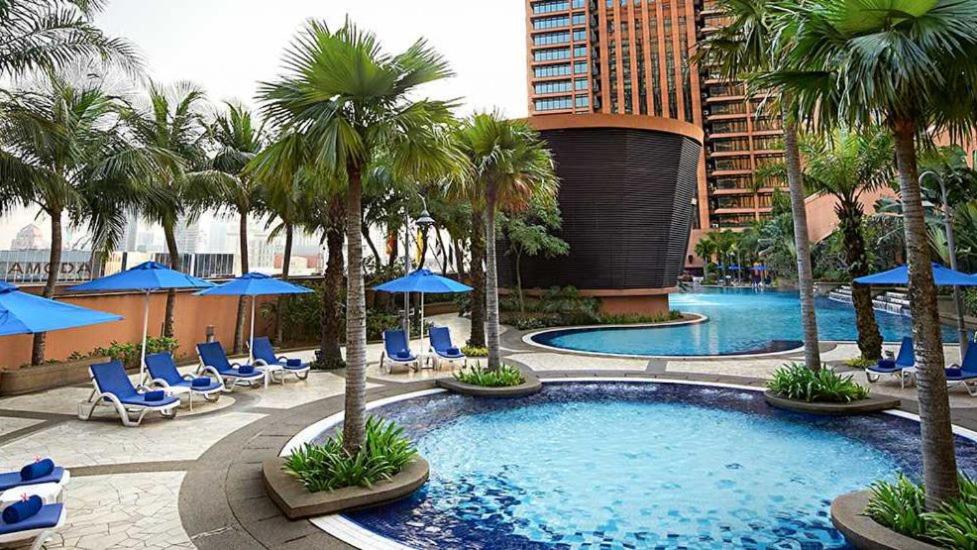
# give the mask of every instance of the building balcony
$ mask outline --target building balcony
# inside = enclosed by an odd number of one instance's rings
[[[705,99],[706,104],[724,103],[733,102],[741,102],[746,100],[748,96],[742,95],[713,95],[715,96],[710,96]]]
[[[733,169],[711,170],[707,170],[707,176],[711,177],[730,176],[749,175],[753,174],[754,170],[748,168],[744,169]]]

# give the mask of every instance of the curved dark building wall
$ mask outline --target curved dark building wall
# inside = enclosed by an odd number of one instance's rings
[[[575,127],[546,129],[544,124],[541,133],[553,152],[560,181],[559,203],[564,224],[559,235],[570,244],[570,255],[556,258],[522,257],[523,289],[571,285],[592,295],[622,298],[664,295],[675,286],[684,265],[693,213],[701,148],[700,142],[682,133],[631,127]],[[512,262],[500,257],[500,283],[511,288],[516,285]],[[644,311],[665,309],[657,307],[636,308]],[[578,120],[600,115],[572,117]]]

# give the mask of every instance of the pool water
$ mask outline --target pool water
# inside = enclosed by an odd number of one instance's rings
[[[671,309],[706,315],[708,322],[670,327],[654,327],[571,329],[546,332],[534,336],[533,341],[544,345],[571,350],[615,354],[653,356],[681,356],[728,355],[775,352],[800,347],[803,338],[799,299],[797,292],[757,291],[750,289],[730,289],[674,294],[670,296]],[[816,300],[819,339],[823,341],[857,341],[857,331],[853,306],[818,296]],[[877,310],[876,317],[884,341],[897,342],[911,334],[911,318]],[[951,327],[943,326],[944,342],[955,342],[957,337]]]
[[[346,516],[364,527],[413,548],[515,549],[652,548],[848,548],[847,543],[829,522],[830,500],[843,493],[862,488],[879,478],[893,478],[897,470],[918,475],[918,423],[889,415],[827,419],[769,409],[757,392],[683,385],[636,383],[547,384],[541,394],[517,401],[480,399],[442,394],[400,402],[378,410],[404,426],[432,467],[432,479],[408,500]],[[977,445],[968,440],[958,439],[960,467],[977,472]]]

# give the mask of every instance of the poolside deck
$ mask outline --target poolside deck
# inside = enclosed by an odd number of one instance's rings
[[[191,415],[184,407],[173,422],[151,418],[140,428],[123,428],[115,416],[88,422],[77,421],[77,403],[87,398],[91,388],[84,386],[64,388],[37,394],[0,399],[0,467],[10,469],[47,454],[72,470],[66,501],[70,522],[61,539],[55,539],[47,548],[112,549],[117,548],[286,549],[350,548],[306,521],[288,522],[265,495],[259,476],[261,459],[276,454],[281,445],[304,426],[342,409],[343,372],[313,372],[307,382],[291,382],[259,390],[238,390],[222,397],[216,405],[199,402]],[[607,376],[694,380],[761,387],[766,377],[786,361],[801,359],[798,353],[759,359],[727,358],[676,360],[649,360],[583,356],[543,350],[522,343],[521,334],[511,330],[502,336],[506,357],[536,371],[543,378]],[[426,371],[404,375],[385,375],[376,367],[381,347],[373,344],[368,349],[370,398],[384,397],[433,387],[433,379],[450,373]],[[950,391],[955,423],[977,430],[977,401],[959,387]],[[895,381],[873,385],[873,392],[900,397],[909,413],[916,410],[913,388],[901,390]],[[825,345],[823,359],[836,365],[858,353],[854,344]],[[456,334],[467,334],[467,321],[451,314],[434,318],[436,322],[451,325]],[[947,357],[956,359],[956,347],[947,346]],[[311,358],[312,351],[290,355]]]

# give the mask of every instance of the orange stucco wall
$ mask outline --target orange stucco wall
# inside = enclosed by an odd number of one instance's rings
[[[58,300],[93,309],[117,314],[124,317],[123,321],[48,333],[46,343],[46,359],[61,360],[76,352],[86,353],[97,347],[107,346],[113,342],[137,342],[141,341],[144,299],[142,294],[119,294],[77,295],[57,296]],[[213,324],[216,338],[229,348],[233,343],[238,297],[199,297],[190,292],[177,293],[175,309],[175,335],[180,344],[177,355],[181,357],[191,357],[195,355],[194,345],[205,340],[207,327]],[[0,337],[0,367],[11,369],[30,362],[32,335]],[[162,331],[166,297],[166,293],[154,293],[150,297],[149,335],[159,335]],[[270,323],[264,320],[260,312],[261,304],[276,300],[275,296],[258,298],[258,312],[256,316],[256,336],[269,333]]]

